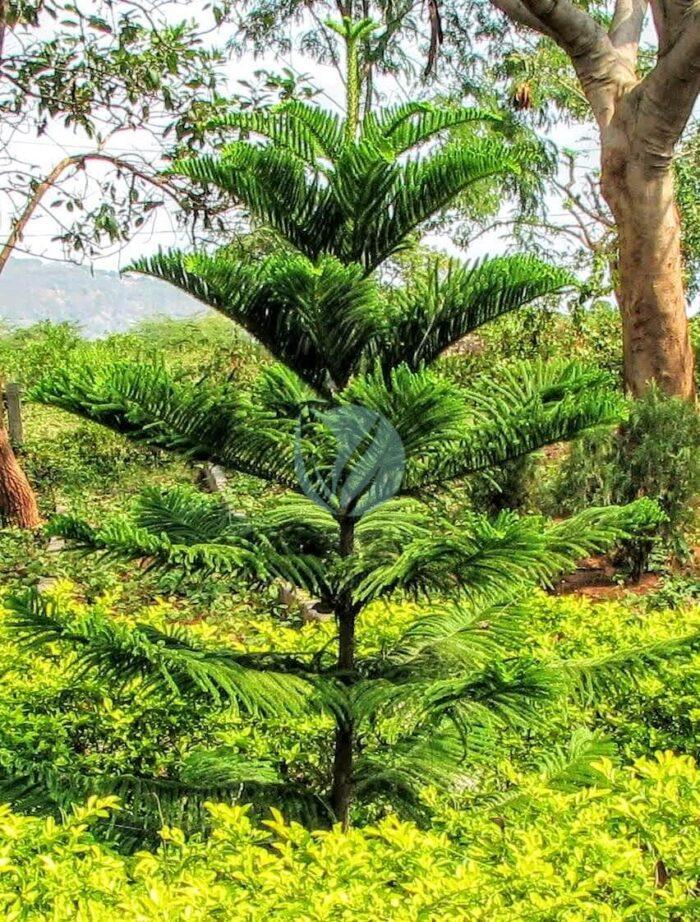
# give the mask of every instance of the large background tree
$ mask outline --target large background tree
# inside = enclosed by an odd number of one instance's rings
[[[566,97],[563,108],[571,109],[574,96],[581,114],[592,113],[598,128],[601,156],[600,190],[613,215],[618,253],[615,268],[615,286],[623,320],[626,387],[638,395],[653,378],[668,394],[693,395],[693,356],[688,337],[680,223],[675,200],[673,154],[689,121],[700,86],[700,15],[696,6],[674,0],[659,0],[650,6],[656,40],[652,49],[644,43],[649,5],[643,0],[619,0],[615,3],[577,5],[570,0],[445,0],[429,3],[429,25],[423,2],[337,2],[311,5],[311,30],[304,35],[303,47],[332,60],[313,27],[323,7],[384,17],[385,31],[366,52],[367,67],[410,73],[421,35],[431,35],[422,59],[434,63],[436,47],[443,38],[445,53],[452,57],[448,85],[480,96],[498,89],[493,76],[505,78],[514,58],[541,58],[533,78],[551,75],[553,58],[574,71],[555,95]],[[307,4],[249,2],[239,24],[247,40],[273,35],[284,42],[283,24],[292,16],[301,16]],[[528,107],[530,87],[522,85],[514,98],[515,106]],[[561,106],[562,98],[550,100]]]
[[[643,0],[617,0],[610,24],[600,22],[587,11],[566,0],[492,0],[514,22],[552,38],[568,55],[599,128],[601,149],[601,191],[615,218],[619,243],[618,298],[623,317],[626,384],[633,393],[640,394],[652,379],[668,393],[690,397],[694,392],[694,363],[688,332],[681,249],[681,229],[674,191],[673,157],[700,91],[700,9],[676,0],[656,0],[650,5],[658,41],[656,64],[643,76],[639,53],[648,4]]]

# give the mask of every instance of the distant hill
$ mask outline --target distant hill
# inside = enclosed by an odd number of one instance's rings
[[[112,332],[122,332],[145,320],[159,316],[182,318],[206,311],[201,304],[163,282],[137,275],[122,277],[117,272],[96,270],[92,274],[89,268],[31,258],[15,258],[10,260],[0,278],[0,326],[21,327],[45,320],[57,322],[68,321],[79,324],[85,336],[96,338]]]

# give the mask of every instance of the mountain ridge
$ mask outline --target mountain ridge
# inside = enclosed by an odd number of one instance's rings
[[[124,332],[145,320],[157,317],[185,318],[205,312],[206,308],[194,299],[161,281],[138,275],[120,275],[117,271],[94,269],[69,263],[51,262],[32,257],[11,259],[0,276],[0,325],[12,328],[23,327],[45,320],[77,324],[86,338],[99,338],[113,332]]]

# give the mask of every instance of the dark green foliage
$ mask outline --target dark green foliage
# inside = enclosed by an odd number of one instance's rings
[[[656,533],[666,551],[683,561],[688,556],[687,535],[695,514],[693,504],[700,490],[700,418],[695,407],[684,400],[666,398],[651,387],[644,397],[630,404],[628,419],[616,433],[603,433],[587,436],[573,446],[570,457],[563,464],[554,489],[555,501],[562,510],[568,512],[592,502],[607,503],[626,503],[642,495],[656,498],[665,516]],[[634,576],[638,577],[643,571],[653,546],[652,540],[644,539],[625,543],[623,550]]]
[[[407,459],[403,490],[412,492],[424,485],[470,474],[526,455],[549,443],[573,438],[578,432],[618,420],[622,403],[604,375],[573,362],[517,363],[494,374],[478,376],[468,387],[455,386],[428,369],[413,371],[401,364],[385,376],[378,372],[358,377],[333,399],[316,397],[292,372],[275,366],[264,371],[254,389],[204,384],[188,385],[173,381],[164,368],[123,364],[76,364],[34,388],[33,397],[79,414],[153,446],[178,451],[192,458],[205,458],[293,489],[300,489],[294,461],[298,416],[303,407],[330,408],[339,404],[359,405],[382,414],[400,435]],[[310,434],[315,442],[323,437],[320,430]],[[331,462],[317,457],[319,469]],[[317,456],[327,441],[314,445]]]
[[[179,696],[209,699],[218,706],[231,706],[251,715],[287,715],[305,712],[314,689],[294,672],[302,668],[283,657],[242,655],[202,644],[181,629],[175,628],[166,633],[147,625],[125,628],[113,621],[96,616],[79,621],[61,618],[61,613],[34,594],[12,600],[9,606],[13,616],[11,626],[26,645],[39,647],[57,641],[68,642],[77,649],[77,675],[90,673],[106,684],[121,690],[138,681],[141,694],[146,696],[157,691]]]

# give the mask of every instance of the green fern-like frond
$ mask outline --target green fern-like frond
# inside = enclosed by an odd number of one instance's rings
[[[210,128],[235,128],[244,133],[252,133],[270,140],[277,149],[285,150],[299,158],[304,163],[316,166],[320,157],[330,157],[335,150],[335,144],[328,149],[327,143],[330,139],[327,114],[318,109],[307,108],[308,119],[296,117],[293,110],[283,107],[278,107],[270,111],[251,111],[231,113],[212,122]],[[326,138],[326,145],[322,142],[321,138]],[[307,121],[313,124],[313,129]]]
[[[516,651],[522,642],[525,611],[516,596],[491,605],[452,604],[448,606],[430,606],[428,614],[418,617],[386,655],[392,663],[419,666],[420,671],[429,673],[446,667],[460,669],[464,667],[482,669],[495,660]],[[383,667],[381,661],[376,666],[380,672]]]
[[[251,212],[254,218],[279,232],[288,242],[310,258],[315,258],[327,249],[327,243],[335,233],[339,218],[333,219],[333,203],[325,186],[318,177],[309,177],[302,161],[287,149],[278,149],[273,146],[256,146],[246,142],[237,142],[227,146],[220,156],[210,155],[175,161],[168,172],[186,177],[202,185],[214,187]]]
[[[344,128],[343,123],[339,116],[335,114],[299,100],[290,99],[284,101],[277,106],[277,110],[284,113],[302,125],[313,137],[326,158],[333,161],[338,156],[344,135]]]
[[[380,110],[377,114],[369,113],[365,118],[363,126],[363,137],[388,143],[395,157],[431,140],[443,132],[470,124],[483,123],[498,124],[502,119],[495,113],[484,109],[472,108],[459,108],[455,109],[441,108],[427,102],[408,102]]]
[[[32,399],[55,406],[99,423],[139,441],[194,458],[213,461],[227,467],[293,488],[299,488],[294,465],[296,418],[281,418],[274,407],[251,401],[250,395],[229,385],[221,386],[208,385],[203,382],[193,385],[175,382],[162,365],[76,362],[68,369],[57,371],[39,383],[32,391]]]
[[[455,794],[467,789],[474,780],[469,767],[473,767],[475,755],[484,751],[493,752],[493,741],[480,740],[476,731],[470,733],[469,742],[448,723],[428,734],[418,733],[390,744],[376,745],[362,752],[356,761],[355,778],[357,794],[361,800],[375,799],[379,796],[390,796],[393,802],[409,809],[418,807],[422,790],[429,786],[446,793]]]
[[[389,372],[387,377],[379,370],[356,378],[340,396],[342,403],[362,406],[379,414],[390,423],[399,435],[407,458],[418,458],[424,462],[427,456],[441,457],[445,445],[457,441],[464,431],[468,421],[468,409],[459,389],[429,369],[411,370],[408,366],[400,365]]]
[[[251,804],[264,816],[271,806],[283,807],[285,815],[314,826],[330,822],[331,817],[328,806],[311,788],[285,777],[278,766],[258,760],[243,759],[239,753],[224,747],[214,751],[195,750],[186,757],[177,776],[167,777],[128,773],[118,775],[106,773],[88,774],[36,760],[22,764],[16,760],[0,772],[0,798],[26,813],[57,815],[93,796],[118,797],[121,808],[104,819],[98,826],[100,837],[128,852],[161,843],[160,832],[164,825],[176,826],[189,834],[206,833],[210,824],[206,803]]]
[[[429,593],[452,597],[465,596],[484,601],[493,601],[512,595],[517,589],[536,584],[550,585],[557,576],[574,567],[580,557],[607,549],[617,541],[652,528],[658,523],[659,512],[656,503],[643,499],[624,507],[609,507],[588,511],[563,523],[552,524],[536,517],[520,518],[512,514],[502,514],[494,521],[472,513],[450,520],[431,521],[427,513],[423,522],[413,524],[413,538],[391,531],[374,535],[364,543],[352,565],[352,575],[357,599],[363,602],[399,591],[421,595]]]
[[[598,731],[592,731],[584,727],[578,727],[564,744],[554,745],[541,756],[533,767],[539,788],[574,793],[582,788],[607,786],[607,781],[598,766],[601,760],[618,762],[618,755],[614,742]],[[511,787],[495,791],[478,791],[469,799],[470,809],[497,811],[507,816],[507,811],[532,802],[533,792],[528,785]]]
[[[548,527],[548,541],[552,550],[563,559],[574,560],[608,550],[615,542],[632,537],[642,537],[653,534],[665,520],[665,515],[657,503],[645,497],[625,506],[593,507]]]
[[[256,134],[269,140],[276,147],[287,150],[309,165],[319,167],[319,158],[332,164],[340,155],[345,137],[345,123],[338,115],[300,100],[289,99],[278,104],[268,111],[244,112],[235,112],[214,120],[209,125],[213,128],[235,128]]]
[[[84,361],[53,372],[32,389],[31,395],[34,400],[53,405],[155,446],[182,452],[196,458],[206,458],[228,439],[232,425],[240,409],[240,402],[230,389],[195,387],[176,384],[162,365],[117,362],[106,364]]]
[[[251,586],[282,580],[313,593],[326,591],[323,558],[330,552],[334,535],[327,529],[315,530],[313,519],[293,521],[290,516],[283,517],[283,508],[298,508],[302,501],[282,503],[273,514],[261,515],[254,520],[230,510],[222,499],[205,496],[188,488],[175,488],[168,491],[150,489],[141,494],[131,517],[113,517],[96,528],[72,516],[57,516],[49,524],[50,533],[75,542],[79,548],[102,552],[107,558],[140,560],[144,566],[198,578],[215,576],[229,580],[241,580]]]
[[[611,385],[607,375],[575,361],[554,361],[550,363],[524,361],[491,375],[483,374],[462,392],[472,416],[462,438],[446,443],[440,457],[431,460],[431,464],[416,468],[406,480],[406,490],[461,477],[499,465],[531,453],[547,445],[570,440],[590,429],[619,422],[624,416],[625,402]]]
[[[520,165],[504,143],[492,138],[479,138],[464,142],[452,142],[425,159],[414,159],[400,166],[387,163],[384,167],[378,157],[371,172],[367,172],[362,198],[364,233],[356,232],[354,240],[348,237],[345,257],[361,263],[369,272],[401,249],[410,235],[428,219],[441,211],[470,186],[489,177],[518,172]],[[348,166],[341,175],[345,181],[350,170]],[[352,189],[360,184],[355,182]]]
[[[388,139],[382,136],[379,144],[377,132],[354,143],[343,143],[334,153],[333,168],[307,167],[312,143],[307,126],[294,132],[271,128],[277,116],[255,117],[262,129],[267,122],[269,133],[286,134],[282,145],[259,145],[241,141],[228,145],[219,156],[207,155],[175,162],[170,171],[202,184],[213,186],[250,211],[256,220],[275,229],[304,255],[313,260],[325,253],[335,256],[345,264],[356,263],[369,273],[402,247],[410,235],[429,218],[442,210],[470,185],[493,176],[516,174],[522,170],[521,159],[501,140],[482,136],[451,142],[432,153],[400,164]],[[425,115],[416,124],[415,138],[428,128],[429,121],[447,126],[451,118]]]
[[[384,678],[361,682],[356,686],[353,701],[353,712],[357,720],[379,720],[400,714],[402,736],[426,730],[446,719],[452,722],[464,736],[468,746],[470,733],[475,735],[475,745],[487,733],[510,727],[520,727],[531,722],[543,703],[552,701],[559,687],[556,675],[546,666],[521,658],[510,662],[494,663],[480,671],[471,670],[466,674],[445,675],[432,678],[407,664],[397,665],[393,671],[387,666]]]
[[[453,261],[445,272],[441,271],[437,262],[433,262],[424,276],[397,293],[390,307],[389,340],[381,344],[379,360],[387,368],[404,361],[413,369],[424,363],[430,363],[446,349],[479,327],[540,297],[557,293],[577,283],[571,274],[532,257],[519,255],[488,259],[472,267],[460,265]]]
[[[126,626],[93,613],[83,618],[65,617],[53,603],[34,593],[9,600],[10,626],[24,648],[39,649],[53,643],[64,643],[74,650],[77,675],[91,674],[106,686],[124,690],[137,682],[141,694],[167,694],[205,699],[218,706],[234,707],[240,712],[252,715],[285,716],[307,714],[319,692],[302,674],[304,666],[292,657],[236,653],[199,642],[178,627],[162,632],[149,625]]]
[[[566,744],[554,747],[543,755],[537,767],[539,772],[549,787],[567,792],[576,790],[582,787],[598,784],[603,780],[601,774],[596,768],[596,763],[603,759],[615,760],[617,756],[616,748],[614,742],[599,732],[591,731],[586,728],[579,728],[573,732]]]
[[[314,388],[325,388],[329,382],[342,387],[347,382],[358,358],[382,322],[378,291],[375,282],[366,278],[358,265],[345,266],[332,257],[324,257],[314,264],[302,256],[274,255],[260,261],[242,262],[237,255],[224,248],[213,255],[203,254],[162,253],[133,263],[132,269],[166,281],[215,308],[244,328],[277,358],[295,371]]]
[[[638,685],[639,681],[651,671],[676,658],[687,658],[700,650],[700,631],[694,630],[670,639],[627,647],[605,656],[582,658],[564,663],[563,669],[576,691],[589,703],[602,697],[622,694]]]

